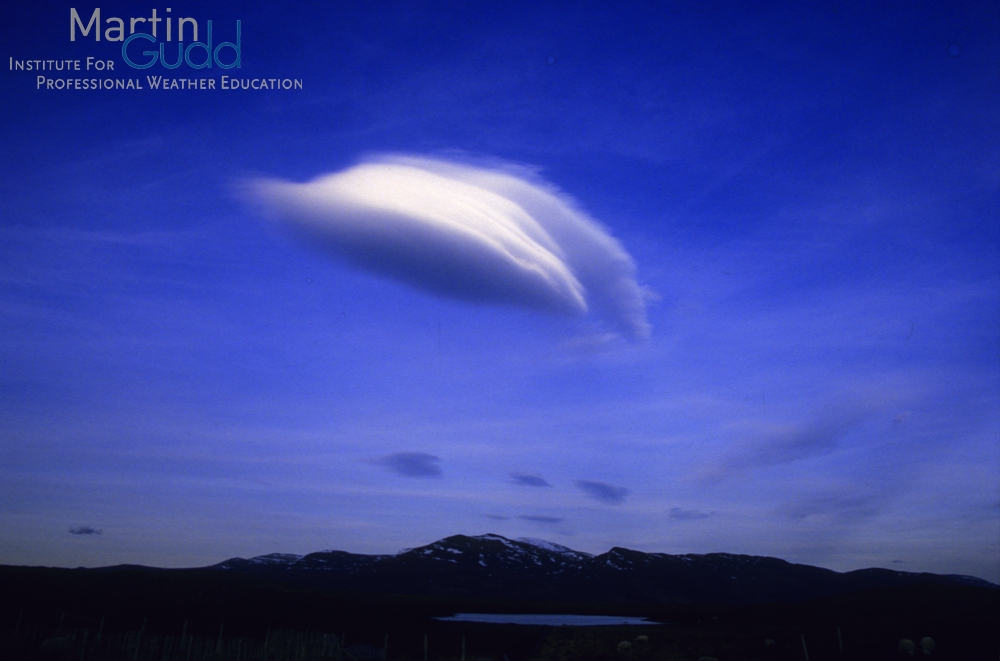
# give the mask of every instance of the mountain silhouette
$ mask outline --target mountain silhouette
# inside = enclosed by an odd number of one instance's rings
[[[327,550],[306,555],[272,554],[248,559],[232,558],[207,569],[261,576],[285,582],[361,592],[484,598],[489,599],[583,602],[685,604],[744,604],[798,601],[867,589],[922,584],[961,584],[997,588],[994,584],[974,577],[905,572],[879,568],[862,569],[843,573],[768,557],[720,553],[675,555],[643,552],[617,547],[597,556],[541,540],[524,538],[513,540],[494,534],[475,536],[457,535],[392,555],[367,555]]]

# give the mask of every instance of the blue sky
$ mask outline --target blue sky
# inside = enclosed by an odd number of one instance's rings
[[[1000,18],[989,4],[788,3],[754,11],[727,3],[497,3],[490,7],[440,3],[323,3],[251,8],[225,3],[172,7],[173,15],[213,21],[216,44],[241,30],[241,68],[129,70],[117,43],[68,37],[69,3],[3,8],[0,32],[7,59],[114,59],[116,71],[74,75],[139,78],[146,90],[36,90],[36,72],[6,71],[2,78],[0,216],[0,562],[10,564],[191,566],[278,551],[393,552],[457,533],[540,537],[592,553],[618,545],[647,551],[753,553],[845,570],[869,566],[969,574],[1000,582],[1000,90]],[[146,75],[302,79],[301,90],[149,90]],[[102,17],[149,16],[152,6],[101,5]],[[498,228],[534,238],[499,247],[484,238]],[[509,247],[532,257],[511,267]]]

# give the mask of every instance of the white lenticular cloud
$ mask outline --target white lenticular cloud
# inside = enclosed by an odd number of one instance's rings
[[[342,259],[364,268],[436,293],[477,302],[500,302],[577,315],[594,314],[621,334],[634,338],[648,338],[644,292],[636,282],[634,262],[620,244],[565,196],[524,169],[479,167],[437,159],[396,156],[367,161],[339,173],[325,175],[304,184],[268,179],[256,182],[254,192],[271,210]]]

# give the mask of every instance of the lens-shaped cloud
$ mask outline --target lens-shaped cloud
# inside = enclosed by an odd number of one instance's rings
[[[325,175],[305,184],[270,179],[257,181],[251,189],[267,207],[338,257],[360,267],[442,295],[483,303],[505,303],[577,315],[594,314],[615,331],[632,339],[649,337],[644,294],[636,279],[634,262],[621,245],[568,198],[528,170],[511,166],[487,168],[437,159],[394,156],[370,160],[338,173]]]

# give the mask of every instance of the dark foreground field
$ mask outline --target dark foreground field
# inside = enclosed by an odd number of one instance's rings
[[[794,604],[743,606],[683,606],[499,601],[345,593],[297,588],[258,579],[194,570],[164,572],[144,569],[109,572],[0,566],[0,660],[31,659],[129,660],[206,659],[342,659],[341,638],[355,658],[380,654],[387,641],[388,661],[423,661],[425,635],[428,661],[461,661],[464,638],[466,660],[519,661],[668,661],[712,656],[720,661],[764,659],[805,659],[804,637],[809,660],[914,658],[897,652],[900,639],[934,638],[937,647],[930,660],[992,660],[1000,658],[1000,590],[958,585],[919,585],[855,593]],[[640,627],[538,627],[441,622],[431,618],[457,612],[564,613],[645,616],[663,623]],[[633,641],[631,650],[617,651],[622,641]],[[633,642],[638,635],[648,636],[648,642]]]

